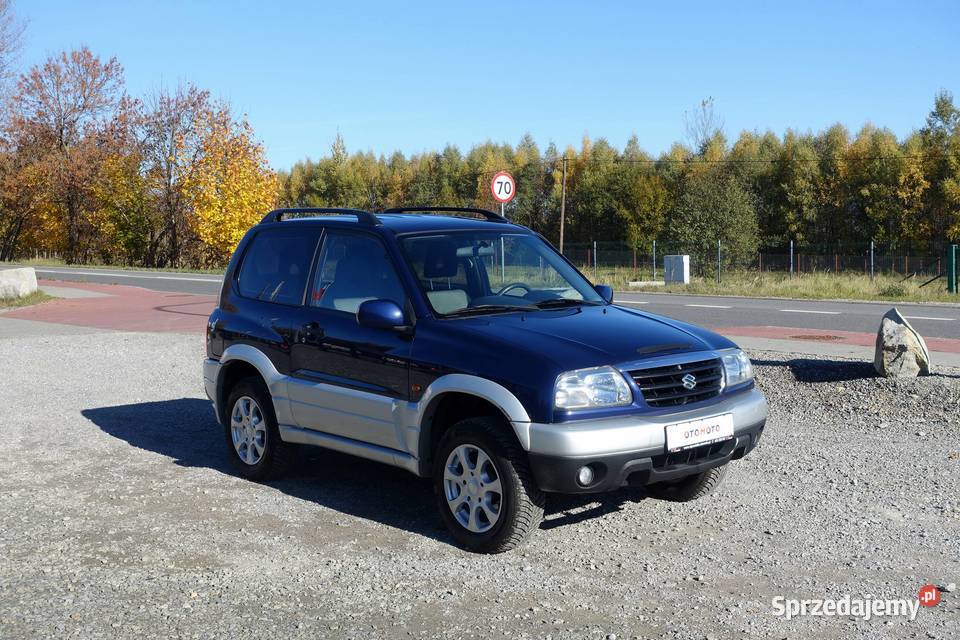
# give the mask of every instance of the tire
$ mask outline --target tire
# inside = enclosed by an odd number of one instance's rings
[[[727,472],[727,465],[725,464],[672,482],[650,485],[647,489],[648,495],[655,498],[678,502],[686,502],[701,498],[709,494],[721,483]]]
[[[241,380],[228,393],[223,418],[225,440],[231,462],[241,476],[250,480],[261,481],[279,477],[286,468],[291,446],[281,441],[271,396],[263,381],[252,376]]]
[[[523,451],[504,430],[503,423],[495,418],[481,417],[465,419],[455,424],[443,435],[434,454],[433,482],[442,518],[457,543],[468,550],[481,553],[500,553],[516,548],[539,526],[543,518],[545,497],[536,484]]]

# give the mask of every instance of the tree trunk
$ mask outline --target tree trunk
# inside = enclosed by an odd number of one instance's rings
[[[3,243],[0,247],[0,261],[12,261],[15,256],[16,245],[23,227],[24,217],[20,215],[12,224],[10,229],[5,235],[3,239]]]

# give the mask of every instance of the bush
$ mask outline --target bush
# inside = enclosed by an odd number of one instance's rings
[[[900,283],[892,283],[881,287],[878,290],[878,295],[883,298],[903,298],[907,296],[908,292],[905,286]]]

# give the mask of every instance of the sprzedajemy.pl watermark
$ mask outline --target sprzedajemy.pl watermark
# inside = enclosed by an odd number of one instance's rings
[[[793,599],[778,595],[771,600],[774,615],[790,620],[795,617],[809,616],[818,617],[852,617],[866,620],[883,617],[907,617],[911,622],[915,619],[921,606],[931,607],[940,602],[940,592],[935,585],[926,585],[920,589],[917,599],[855,598],[847,595],[837,599]]]

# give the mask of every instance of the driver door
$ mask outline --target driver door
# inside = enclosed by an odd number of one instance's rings
[[[355,314],[363,301],[388,298],[405,308],[406,295],[395,268],[380,238],[371,234],[336,231],[326,233],[310,291],[308,305],[302,308],[291,350],[290,397],[293,415],[299,426],[393,449],[403,450],[403,445],[393,418],[393,401],[409,397],[408,369],[412,340],[395,331],[359,326]]]

